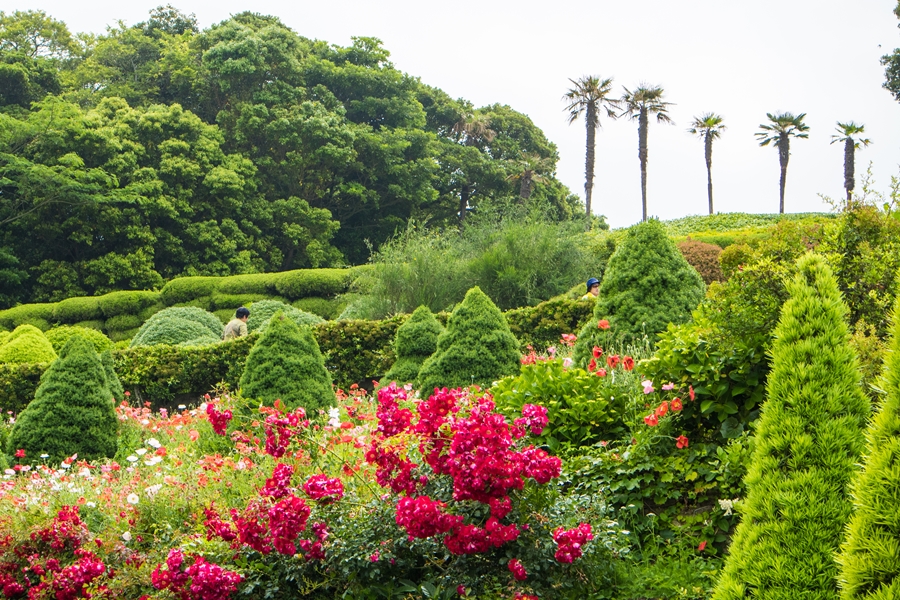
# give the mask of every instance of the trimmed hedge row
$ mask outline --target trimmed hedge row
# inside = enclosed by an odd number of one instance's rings
[[[308,269],[274,273],[240,275],[225,277],[185,277],[171,280],[159,291],[117,291],[102,296],[70,298],[57,303],[20,305],[0,312],[0,328],[11,330],[22,324],[31,324],[45,331],[56,325],[78,325],[101,330],[115,340],[124,339],[151,316],[164,308],[179,305],[195,306],[208,311],[229,312],[229,319],[236,307],[265,299],[276,299],[326,318],[334,318],[341,310],[333,297],[346,291],[353,280],[368,266],[345,269]]]
[[[251,334],[233,341],[205,346],[187,347],[161,345],[123,349],[114,352],[115,369],[125,389],[131,391],[135,399],[165,405],[180,397],[201,395],[223,381],[233,388],[238,386],[246,357],[259,334]],[[325,322],[312,328],[335,384],[345,390],[353,383],[366,383],[380,378],[394,363],[393,341],[398,328],[409,316],[402,315],[381,321],[346,320]],[[510,328],[522,343],[522,349],[529,345],[540,348],[557,343],[561,334],[575,332],[590,316],[594,303],[568,299],[555,299],[536,306],[505,312]],[[41,374],[48,365],[0,365],[0,410],[18,413],[33,398]]]

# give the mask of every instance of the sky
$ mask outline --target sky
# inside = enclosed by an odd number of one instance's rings
[[[709,111],[723,115],[727,129],[712,148],[715,211],[769,213],[779,210],[779,152],[772,146],[760,148],[754,134],[770,112],[806,113],[810,139],[792,140],[785,201],[787,212],[830,211],[820,195],[843,198],[843,146],[830,143],[837,121],[862,123],[873,144],[857,152],[857,184],[871,161],[875,190],[887,194],[892,176],[900,176],[900,105],[882,86],[885,72],[878,59],[900,45],[900,28],[892,12],[897,0],[758,0],[751,2],[712,0],[645,0],[638,2],[595,0],[575,6],[529,0],[430,2],[399,0],[333,0],[329,2],[254,0],[170,0],[181,11],[195,14],[203,28],[246,10],[275,15],[302,36],[348,46],[352,36],[380,37],[396,68],[479,106],[501,102],[529,116],[559,148],[557,175],[579,197],[584,193],[585,128],[582,120],[567,124],[562,97],[574,79],[586,74],[613,78],[616,91],[643,83],[664,87],[674,125],[651,123],[649,130],[648,209],[651,216],[669,219],[708,212],[703,142],[686,132],[693,117]],[[642,218],[636,121],[603,119],[598,136],[593,208],[615,227],[629,226]],[[149,10],[167,0],[0,0],[0,11],[39,9],[67,23],[72,32],[101,32],[119,20],[132,24],[145,19]]]

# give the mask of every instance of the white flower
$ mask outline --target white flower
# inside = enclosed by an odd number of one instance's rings
[[[156,456],[154,456],[144,461],[144,464],[148,466],[152,466],[162,461],[162,457]]]
[[[40,457],[44,459],[49,458],[49,455],[47,454],[41,454]]]
[[[152,499],[161,489],[163,486],[163,484],[154,484],[156,485],[149,486],[145,489],[145,493],[147,497]]]
[[[92,501],[89,501],[85,503],[85,506],[92,508],[96,507],[96,503]]]
[[[724,516],[730,516],[732,513],[733,507],[735,500],[725,499],[719,499],[718,502],[720,507],[724,512]]]
[[[155,449],[157,449],[161,447],[161,443],[155,438],[149,438],[146,442],[146,444],[154,448]]]
[[[135,505],[139,503],[139,498],[137,494],[133,493],[132,493],[127,496],[126,501],[131,504]]]
[[[573,359],[569,357],[567,357],[563,359],[563,367],[565,368],[569,368],[571,367],[573,363]]]
[[[184,410],[186,409],[186,405],[182,404],[180,404],[176,407],[180,410]]]
[[[136,454],[141,456],[147,453],[147,449],[143,448],[140,448],[135,451]]]
[[[7,469],[3,472],[7,475],[11,476],[15,476],[16,472],[12,469]]]
[[[339,428],[341,423],[340,420],[340,411],[338,407],[333,407],[328,410],[329,419],[328,423],[331,427],[335,428]]]
[[[122,534],[123,541],[124,539],[125,543],[130,542],[132,538],[132,534],[128,531],[127,531]]]
[[[72,467],[71,466],[71,465],[64,462],[64,463],[61,464],[61,468],[66,469],[66,470]]]
[[[149,420],[147,419],[142,419],[141,422],[142,425],[149,425]]]
[[[129,456],[128,456],[126,460],[133,463],[140,459],[137,457],[139,456],[131,455]]]

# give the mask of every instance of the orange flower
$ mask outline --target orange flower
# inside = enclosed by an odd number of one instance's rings
[[[658,416],[654,413],[644,417],[645,424],[651,427],[657,426],[658,422]]]
[[[608,330],[610,327],[609,321],[605,319],[602,319],[598,321],[598,327],[599,329]]]
[[[603,355],[603,351],[602,347],[594,346],[592,350],[592,354],[594,358],[598,358],[602,356]]]
[[[607,375],[607,371],[605,369],[601,368],[597,370],[595,374],[596,375],[600,377],[604,377]]]
[[[669,403],[667,401],[663,401],[656,410],[655,414],[660,417],[664,416],[668,411],[669,407]]]
[[[193,429],[189,431],[189,436],[191,441],[197,441],[199,438],[199,433],[197,430]]]
[[[689,444],[689,441],[687,437],[683,435],[680,435],[676,440],[676,447],[679,449],[687,448]]]
[[[707,543],[704,539],[698,546],[698,551],[702,552],[703,551],[704,551],[707,545]]]
[[[675,397],[672,401],[671,400],[670,407],[672,411],[677,412],[681,411],[683,407],[682,402],[679,398]]]
[[[616,368],[620,360],[619,355],[611,355],[607,357],[607,365],[612,369]]]
[[[689,397],[691,401],[694,401],[695,399],[695,393],[692,387],[693,386],[689,386]]]

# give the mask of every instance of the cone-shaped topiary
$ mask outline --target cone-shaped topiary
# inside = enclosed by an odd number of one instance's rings
[[[870,406],[861,387],[857,356],[849,345],[849,332],[844,320],[847,312],[833,275],[820,256],[809,254],[798,260],[799,273],[788,285],[789,296],[775,331],[767,393],[756,432],[754,452],[746,478],[747,496],[740,510],[742,515],[713,598],[717,600],[776,599],[833,600],[837,598],[837,565],[833,559],[851,512],[848,489],[864,446],[864,430]]]
[[[247,322],[248,332],[263,331],[271,318],[276,312],[280,311],[287,317],[299,325],[314,325],[325,321],[321,317],[276,300],[261,300],[252,303],[249,307],[250,311],[250,316]]]
[[[853,513],[841,551],[837,558],[839,565],[839,582],[842,600],[900,598],[900,516],[897,509],[900,504],[900,471],[897,467],[900,462],[900,298],[894,306],[892,334],[889,350],[885,358],[882,387],[888,393],[867,430],[867,450],[862,469],[851,485]]]
[[[81,336],[73,336],[63,348],[58,359],[52,363],[42,378],[34,399],[19,415],[8,440],[7,449],[10,454],[22,448],[26,453],[25,458],[18,461],[39,462],[41,453],[49,455],[48,462],[52,463],[77,453],[80,459],[91,460],[114,456],[117,446],[117,432],[118,422],[102,361],[91,343]]]
[[[26,324],[18,327],[7,337],[4,343],[0,348],[0,363],[20,364],[31,363],[49,363],[56,359],[57,354],[50,342],[39,329],[31,325]]]
[[[291,408],[298,406],[304,407],[310,417],[315,417],[317,409],[333,406],[335,399],[330,376],[324,365],[324,360],[318,345],[309,328],[301,327],[279,312],[272,317],[264,332],[249,353],[240,384],[243,395],[271,406],[279,397],[285,405]]]
[[[114,361],[111,350],[105,350],[100,355],[101,360],[107,380],[108,387],[112,395],[115,402],[121,402],[124,398],[124,389],[114,369]]]
[[[585,325],[579,333],[574,356],[576,363],[583,367],[589,362],[593,346],[602,346],[607,333],[598,329],[597,324],[600,319],[607,319],[615,336],[625,342],[639,338],[645,333],[654,340],[657,333],[664,331],[669,323],[686,323],[704,295],[705,285],[700,275],[690,265],[667,235],[664,226],[657,220],[650,220],[631,227],[610,259],[601,283],[600,294],[594,309],[594,319]]]
[[[423,365],[419,373],[420,389],[429,391],[441,387],[462,387],[474,384],[488,386],[494,381],[519,372],[521,356],[517,339],[511,332],[504,316],[491,299],[476,286],[468,291],[464,299],[455,309],[449,319],[446,330],[439,336],[436,351]]]
[[[395,381],[401,384],[415,382],[423,364],[436,350],[438,337],[443,332],[443,328],[428,307],[423,305],[418,307],[406,321],[398,328],[393,345],[396,359],[391,368],[383,379],[384,383]]]

